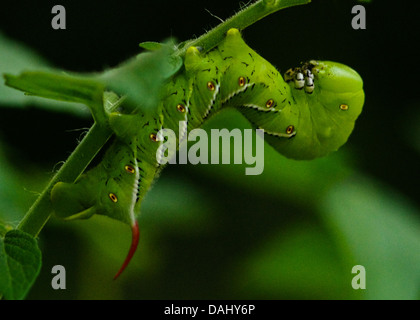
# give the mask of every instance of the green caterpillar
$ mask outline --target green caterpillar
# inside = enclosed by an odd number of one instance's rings
[[[186,52],[183,68],[171,78],[164,88],[157,112],[130,114],[114,113],[110,115],[110,124],[115,133],[115,139],[98,165],[83,175],[73,184],[58,182],[50,193],[56,215],[66,218],[87,218],[95,214],[102,214],[129,224],[132,228],[133,239],[130,251],[116,278],[127,265],[137,247],[139,235],[136,219],[143,198],[162,168],[156,160],[156,152],[162,142],[157,135],[162,128],[170,129],[177,133],[177,139],[181,140],[191,130],[200,126],[210,117],[225,108],[233,107],[238,109],[254,127],[264,130],[266,141],[286,157],[297,159],[312,159],[336,150],[346,142],[362,109],[364,101],[363,81],[353,69],[338,63],[323,61],[310,61],[297,68],[288,70],[283,78],[274,67],[246,45],[237,29],[230,29],[221,44],[208,52],[196,47],[189,47]],[[186,122],[185,128],[178,129],[181,120]]]

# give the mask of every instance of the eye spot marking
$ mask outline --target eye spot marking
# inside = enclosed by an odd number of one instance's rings
[[[181,113],[185,113],[186,109],[184,105],[180,104],[178,104],[176,108],[177,108],[177,110]]]
[[[273,99],[269,99],[266,103],[266,107],[268,108],[272,108],[274,104],[274,100]]]
[[[215,82],[210,81],[208,82],[207,83],[207,87],[210,91],[214,91],[216,88],[215,84],[213,83]]]
[[[286,129],[286,134],[290,135],[291,134],[294,132],[294,127],[293,125],[289,125]]]
[[[246,82],[246,81],[245,77],[241,76],[242,77],[239,77],[238,81],[238,85],[241,87],[245,86]]]
[[[150,141],[157,142],[157,135],[153,133],[152,132],[149,136],[149,138],[152,140]]]
[[[135,169],[130,165],[126,165],[125,168],[126,172],[131,173],[129,174],[133,174],[135,173]]]
[[[115,203],[118,202],[118,198],[117,197],[114,193],[110,193],[109,196],[109,197],[111,200],[111,201]]]
[[[346,104],[341,104],[339,108],[341,109],[339,110],[346,111],[349,109],[349,106]]]

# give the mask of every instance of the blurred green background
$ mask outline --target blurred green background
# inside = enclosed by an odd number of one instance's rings
[[[126,226],[103,217],[95,217],[87,221],[65,222],[52,218],[40,234],[39,242],[43,255],[43,269],[29,295],[30,299],[420,299],[420,125],[420,91],[417,86],[418,56],[412,44],[419,31],[415,9],[406,4],[376,0],[364,4],[367,14],[367,30],[351,29],[351,8],[359,2],[338,0],[314,0],[312,4],[288,9],[268,17],[247,29],[243,35],[248,44],[283,72],[307,59],[333,60],[346,64],[358,71],[364,80],[366,98],[365,107],[347,144],[334,154],[311,162],[288,160],[265,145],[265,170],[261,176],[245,176],[243,165],[175,165],[167,167],[145,199],[140,217],[141,239],[138,251],[127,269],[117,281],[111,281],[128,251],[130,232]],[[53,1],[33,2],[17,0],[6,5],[0,12],[0,72],[17,73],[25,69],[38,69],[47,65],[70,71],[99,71],[117,64],[139,52],[138,43],[149,40],[158,42],[172,35],[181,41],[200,35],[219,22],[204,9],[219,17],[227,18],[239,8],[239,1],[163,1],[61,1],[67,12],[67,30],[52,30],[51,25]],[[84,107],[29,97],[0,84],[0,219],[15,226],[59,166],[69,155],[93,121]],[[210,121],[206,128],[251,128],[245,119],[234,111],[223,113]],[[57,264],[65,266],[67,273],[67,290],[51,289],[51,268]],[[366,290],[354,290],[351,285],[353,265],[363,265],[366,270]]]

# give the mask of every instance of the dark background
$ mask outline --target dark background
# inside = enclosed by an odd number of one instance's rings
[[[287,9],[267,17],[245,30],[243,34],[248,44],[282,72],[308,59],[332,60],[346,64],[357,70],[364,80],[366,96],[365,107],[345,148],[351,155],[351,160],[360,172],[391,188],[416,206],[420,206],[420,182],[419,165],[420,153],[418,59],[419,28],[417,9],[405,2],[375,1],[368,3],[338,0],[314,0],[311,4]],[[16,1],[8,2],[0,13],[0,32],[34,49],[58,68],[75,71],[98,71],[114,66],[139,52],[138,44],[143,41],[161,41],[171,36],[181,41],[198,36],[220,22],[203,8],[224,20],[239,8],[238,1],[166,1],[162,0],[146,1]],[[229,243],[228,236],[232,229],[243,233],[238,239],[245,239],[255,221],[249,220],[238,223],[224,216],[217,218],[226,232],[221,234],[208,234],[195,244],[208,255],[198,256],[197,268],[189,274],[177,277],[185,266],[162,266],[162,273],[151,274],[149,280],[142,279],[141,269],[123,287],[130,292],[137,292],[136,280],[146,287],[149,293],[118,293],[114,296],[97,296],[115,298],[227,298],[336,298],[335,293],[330,296],[325,292],[318,293],[309,289],[296,292],[291,290],[280,293],[243,293],[239,289],[229,291],[221,285],[225,282],[217,276],[223,272],[224,264],[211,263],[206,270],[206,257],[217,256],[217,250],[210,244],[219,236],[224,243],[225,256],[238,254],[249,249],[253,238],[245,243],[247,247],[240,249],[238,242]],[[69,155],[81,133],[68,131],[73,129],[87,127],[92,123],[90,119],[28,107],[24,109],[5,108],[0,114],[0,131],[9,152],[8,160],[27,170],[27,158],[31,160],[30,168],[38,164],[45,173]],[[54,264],[52,257],[60,257],[69,264],[78,259],[76,273],[84,269],[84,260],[92,251],[74,251],[92,238],[85,235],[78,237],[73,229],[59,225],[44,229],[41,240],[45,244],[59,238],[68,238],[71,243],[55,247],[46,245],[46,268],[29,298],[66,298],[93,297],[80,288],[87,277],[78,275],[79,283],[59,297],[40,282],[49,282],[48,263]],[[188,168],[174,169],[169,167],[167,177],[183,179],[204,190],[212,190],[215,200],[227,212],[241,209],[248,218],[262,210],[259,204],[247,202],[248,196],[210,180],[205,182],[189,174]],[[169,234],[166,240],[156,239],[155,250],[161,250],[174,259],[190,260],[189,251],[179,251],[194,240]],[[286,225],[292,220],[313,221],[298,206],[285,200],[286,212],[279,221],[274,216],[261,216],[261,222],[269,232],[272,221]],[[51,9],[56,3],[66,7],[67,30],[52,30],[51,25]],[[353,30],[351,8],[356,4],[364,4],[367,14],[367,30]],[[235,197],[235,201],[226,201],[225,196],[230,193]],[[267,212],[277,204],[266,202]],[[92,286],[100,286],[102,280],[92,281]],[[202,280],[188,282],[188,276]],[[181,294],[176,289],[180,287],[186,289]],[[166,247],[178,243],[175,249]]]

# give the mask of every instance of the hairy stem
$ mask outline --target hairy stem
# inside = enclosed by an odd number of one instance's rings
[[[101,126],[97,123],[95,123],[81,142],[76,148],[64,164],[51,180],[41,194],[28,211],[18,226],[19,229],[32,235],[37,236],[49,218],[52,211],[50,196],[51,189],[59,181],[71,182],[76,180],[111,136],[112,132],[110,128],[106,126]]]
[[[196,39],[191,41],[178,52],[179,55],[184,55],[189,46],[198,46],[203,48],[207,51],[218,45],[224,38],[228,29],[235,28],[242,30],[269,15],[275,12],[288,7],[310,3],[312,0],[260,0],[244,8],[233,16],[208,32]]]

